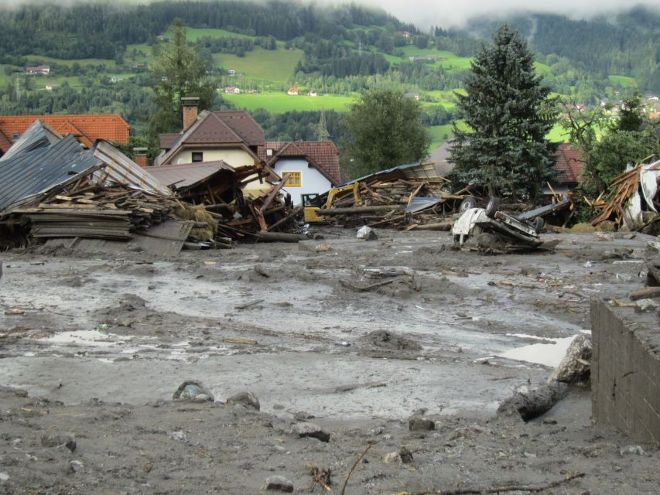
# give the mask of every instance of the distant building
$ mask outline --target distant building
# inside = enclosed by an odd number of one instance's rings
[[[288,95],[291,96],[298,96],[299,94],[299,88],[295,86],[294,87],[290,87],[287,92]]]
[[[39,65],[35,66],[25,67],[25,73],[29,75],[41,75],[48,76],[50,73],[50,66],[48,65]]]
[[[241,92],[240,88],[235,86],[228,86],[224,88],[224,93],[227,94],[240,94]]]
[[[318,96],[317,92],[313,91],[310,91],[308,94],[308,96],[312,97],[316,97]]]
[[[434,62],[439,58],[435,56],[410,56],[409,59],[410,62],[420,62],[427,63]]]
[[[234,69],[228,69],[228,71],[227,72],[230,77],[232,77],[236,75],[236,70]]]

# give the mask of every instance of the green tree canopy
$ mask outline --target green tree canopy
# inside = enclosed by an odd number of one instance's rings
[[[658,122],[649,120],[643,113],[638,95],[623,99],[618,117],[614,119],[599,107],[592,110],[576,111],[573,105],[567,105],[566,116],[563,126],[569,133],[571,141],[581,150],[583,164],[581,189],[588,196],[596,196],[605,191],[612,180],[625,171],[627,166],[636,164],[654,154],[660,155],[660,138]]]
[[[495,34],[491,45],[483,46],[473,61],[465,83],[466,95],[458,95],[458,111],[469,127],[465,132],[454,125],[454,137],[450,147],[451,158],[456,164],[456,175],[460,182],[474,184],[488,190],[491,195],[509,195],[536,198],[541,191],[543,183],[552,176],[553,155],[556,148],[545,137],[555,121],[556,115],[554,102],[549,96],[550,90],[541,84],[543,79],[535,73],[533,55],[520,35],[506,26],[502,26]]]
[[[401,92],[390,90],[374,90],[363,94],[358,102],[354,104],[345,118],[347,142],[346,147],[350,161],[344,173],[349,176],[357,177],[395,166],[420,160],[426,155],[430,139],[421,121],[421,107],[415,99],[407,97]]]
[[[181,129],[182,121],[181,97],[190,96],[199,97],[199,106],[200,110],[211,108],[215,95],[214,86],[207,76],[207,67],[198,51],[187,43],[185,27],[181,21],[177,19],[170,30],[171,41],[163,46],[159,46],[158,54],[151,68],[155,81],[155,97],[154,102],[157,109],[150,120],[150,128],[152,137],[161,132],[177,131]]]

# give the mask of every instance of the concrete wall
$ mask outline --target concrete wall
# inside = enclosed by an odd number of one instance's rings
[[[255,161],[254,157],[242,149],[185,149],[175,155],[168,163],[179,164],[192,163],[192,152],[203,152],[203,162],[222,160],[232,166],[236,167],[248,165],[254,165]]]
[[[660,329],[657,313],[637,313],[631,308],[614,308],[601,300],[593,300],[591,306],[591,317],[593,342],[592,385],[592,401],[593,417],[596,423],[613,426],[629,435],[632,439],[639,442],[660,444]]]
[[[330,189],[331,185],[330,181],[325,177],[315,168],[310,166],[306,160],[299,158],[282,158],[275,163],[274,170],[281,177],[283,172],[301,172],[301,177],[302,187],[287,187],[282,190],[290,194],[294,205],[301,205],[301,194],[322,193]]]

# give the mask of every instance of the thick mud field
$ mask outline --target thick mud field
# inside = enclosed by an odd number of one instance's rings
[[[185,252],[175,259],[159,259],[135,252],[119,252],[114,256],[42,248],[4,253],[0,295],[0,493],[229,493],[261,493],[267,486],[297,493],[340,493],[347,478],[345,493],[475,493],[479,490],[545,489],[545,493],[658,493],[660,452],[648,446],[636,446],[620,434],[592,426],[589,390],[575,389],[546,415],[529,422],[496,415],[498,405],[518,387],[544,383],[575,334],[590,332],[589,301],[593,297],[622,299],[643,284],[645,259],[653,255],[647,235],[565,234],[546,237],[561,240],[555,251],[493,256],[453,249],[448,234],[380,231],[378,241],[359,241],[351,230],[326,229],[321,239],[292,244],[241,245],[232,250]],[[185,380],[201,381],[215,401],[196,402],[172,401],[173,394]],[[230,399],[243,391],[258,397],[259,409]],[[409,417],[432,420],[434,429],[410,429]],[[413,421],[413,428],[430,428],[430,421]],[[351,472],[357,458],[369,449]]]

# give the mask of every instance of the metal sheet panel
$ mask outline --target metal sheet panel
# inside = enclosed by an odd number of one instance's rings
[[[138,165],[116,148],[110,144],[104,141],[98,141],[94,147],[94,156],[106,165],[103,171],[111,181],[150,193],[168,196],[172,195],[172,191],[164,184],[146,170]]]
[[[167,186],[174,186],[179,189],[193,186],[203,181],[208,179],[221,170],[226,170],[234,172],[234,168],[222,161],[216,161],[212,162],[203,162],[190,164],[176,165],[168,165],[157,167],[153,167],[150,173],[163,184]]]
[[[40,148],[49,146],[58,142],[63,138],[46,127],[40,120],[36,120],[10,148],[0,159],[0,162],[5,161],[21,153],[31,151]]]
[[[9,159],[0,163],[0,211],[23,204],[28,200],[51,189],[74,179],[81,173],[90,171],[103,163],[88,150],[84,150],[72,135],[64,138],[59,142],[50,146],[20,153]]]

